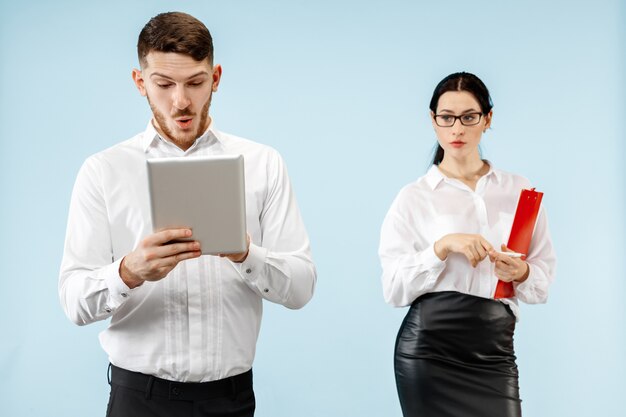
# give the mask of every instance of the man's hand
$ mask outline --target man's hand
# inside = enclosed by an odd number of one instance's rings
[[[135,250],[124,257],[121,263],[119,272],[122,279],[129,288],[134,288],[141,285],[146,281],[157,281],[163,279],[179,262],[187,259],[196,258],[201,255],[200,244],[196,241],[176,242],[182,239],[191,237],[193,232],[189,229],[167,229],[148,236],[143,240]]]
[[[476,234],[462,234],[450,234],[443,237],[434,244],[434,249],[435,253],[442,261],[446,259],[449,253],[458,253],[464,255],[473,267],[477,266],[479,262],[486,258],[493,249],[492,245],[484,238],[480,235]]]
[[[250,240],[250,236],[248,233],[247,238],[246,251],[244,252],[232,254],[219,254],[220,257],[225,257],[234,263],[239,263],[244,262],[247,257],[249,252]]]

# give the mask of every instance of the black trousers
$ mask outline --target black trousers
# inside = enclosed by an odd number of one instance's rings
[[[111,376],[110,380],[111,390],[106,417],[254,417],[255,401],[252,383],[252,370],[245,373],[217,381],[201,383],[183,383],[170,381],[139,373],[126,370],[110,365]]]
[[[521,417],[521,401],[519,397],[518,373],[513,346],[513,335],[515,327],[515,317],[508,306],[498,301],[449,291],[427,294],[419,298],[413,303],[402,324],[397,339],[394,360],[397,389],[404,417]]]

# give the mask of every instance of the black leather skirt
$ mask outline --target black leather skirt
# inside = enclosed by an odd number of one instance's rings
[[[518,373],[513,343],[515,317],[508,306],[498,301],[455,292],[436,292],[419,297],[412,305],[400,328],[396,343],[394,362],[397,388],[404,417],[521,417],[521,401],[519,397]]]

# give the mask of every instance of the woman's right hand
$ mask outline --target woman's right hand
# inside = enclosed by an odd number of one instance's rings
[[[465,256],[474,268],[484,259],[489,255],[489,252],[494,250],[493,246],[485,239],[481,235],[475,234],[459,234],[450,234],[446,235],[434,243],[434,249],[435,253],[442,261],[446,259],[449,253],[459,253]]]

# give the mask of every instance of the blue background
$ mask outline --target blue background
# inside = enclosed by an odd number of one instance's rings
[[[317,293],[304,310],[292,311],[267,303],[255,363],[257,416],[400,416],[391,366],[395,336],[406,309],[395,309],[383,303],[377,249],[380,224],[399,188],[426,172],[435,140],[428,116],[428,103],[436,82],[453,71],[468,70],[480,76],[490,88],[495,103],[493,128],[483,138],[483,152],[497,167],[525,175],[544,193],[559,264],[548,305],[524,306],[516,335],[525,416],[623,416],[626,368],[624,196],[626,64],[626,9],[620,1],[410,1],[107,1],[0,1],[0,355],[0,416],[104,416],[108,394],[105,357],[96,338],[106,322],[78,328],[65,317],[58,302],[57,283],[70,193],[78,168],[87,156],[144,130],[151,113],[131,82],[131,68],[137,65],[135,46],[138,33],[151,16],[163,11],[184,10],[204,21],[214,36],[217,62],[223,64],[224,76],[211,110],[219,129],[277,147],[287,162],[311,241],[319,275]]]

